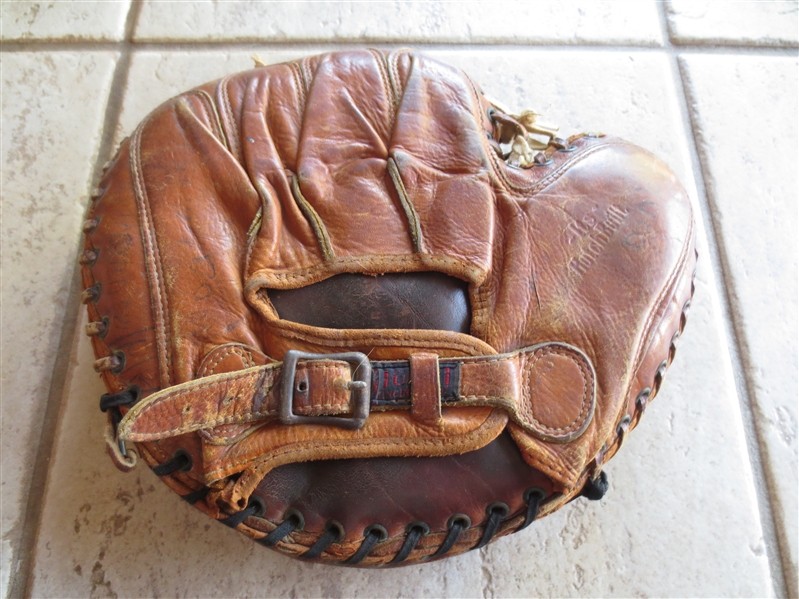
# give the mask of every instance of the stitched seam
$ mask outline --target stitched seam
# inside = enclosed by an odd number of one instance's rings
[[[369,446],[382,444],[401,445],[414,447],[419,446],[442,446],[463,444],[475,437],[491,424],[492,416],[494,412],[492,411],[483,423],[473,430],[454,437],[446,437],[435,439],[396,437],[361,439],[356,440],[360,446]],[[249,462],[253,462],[253,458],[247,458],[228,464],[224,467],[215,469],[205,475],[211,478],[220,472],[238,467]],[[292,445],[288,446],[259,457],[261,463],[267,458],[272,460],[297,450]],[[351,439],[341,439],[341,443],[354,441]]]
[[[319,264],[285,273],[281,272],[269,272],[267,276],[272,279],[291,281],[292,279],[301,280],[313,275],[320,271],[329,272],[332,265],[340,265],[344,268],[349,265],[373,265],[379,267],[387,264],[395,264],[404,265],[412,262],[422,265],[433,263],[461,268],[471,275],[483,275],[482,270],[465,261],[452,257],[426,254],[423,261],[416,257],[405,255],[380,255],[353,257],[346,256],[342,257],[337,257],[329,263]]]
[[[231,382],[235,384],[240,379],[248,379],[253,373],[237,371],[230,373],[224,373],[217,376],[214,380],[205,382],[195,381],[191,383],[188,387],[179,391],[165,391],[163,396],[159,397],[155,400],[151,400],[152,396],[148,397],[142,402],[134,406],[128,414],[133,413],[135,417],[143,413],[151,407],[159,405],[165,401],[213,387],[223,383],[227,383]],[[267,380],[264,380],[264,384],[272,385],[277,374],[275,371],[277,367],[273,365],[265,365],[258,372],[259,376],[263,374],[265,370],[269,371],[267,375],[272,377]]]
[[[226,383],[236,383],[240,381],[263,376],[265,370],[260,370],[255,373],[248,373],[244,374],[240,371],[228,373],[230,376],[219,375],[220,378],[203,383],[199,382],[177,392],[169,392],[154,401],[150,401],[139,405],[143,406],[133,414],[133,418],[143,418],[150,409],[168,401],[173,401],[180,397],[216,387]],[[135,435],[148,434],[169,435],[176,432],[189,430],[201,423],[205,429],[219,424],[236,422],[243,418],[242,422],[246,422],[259,417],[277,414],[276,409],[257,412],[247,412],[218,419],[191,424],[187,427],[183,426],[153,433],[131,433]],[[340,370],[344,364],[349,370],[349,364],[337,361],[330,361],[323,363],[314,363],[298,365],[297,370]],[[268,365],[261,368],[268,370],[263,385],[270,385],[264,392],[265,397],[271,391],[278,374],[275,366]],[[205,426],[207,422],[211,426]]]
[[[396,117],[396,112],[398,112],[400,104],[399,76],[397,64],[399,55],[399,52],[396,51],[385,57],[386,66],[394,96],[395,106],[395,119]]]
[[[297,62],[293,62],[289,64],[297,89],[299,103],[302,107],[301,113],[304,113],[304,109],[306,102],[306,87],[303,74]]]
[[[241,357],[244,362],[250,367],[254,365],[250,352],[245,352],[249,355],[249,359],[245,354],[244,351],[237,347],[233,346],[234,347],[229,347],[222,351],[212,364],[204,366],[202,370],[197,374],[200,376],[206,376],[213,373],[217,366],[228,356],[232,354],[235,354]]]
[[[578,362],[572,355],[558,348],[546,348],[540,355],[536,355],[532,361],[525,367],[525,384],[523,390],[523,394],[525,401],[524,407],[530,409],[529,416],[531,421],[542,429],[544,433],[556,433],[560,432],[565,433],[569,433],[580,428],[584,422],[587,415],[590,404],[588,399],[589,391],[586,371],[581,361]],[[577,364],[583,376],[584,386],[583,398],[580,412],[573,422],[563,427],[550,427],[545,425],[533,416],[529,394],[530,380],[533,368],[536,362],[546,355],[553,354],[562,355]]]
[[[228,84],[231,77],[225,77],[220,83],[220,93],[230,129],[228,136],[231,148],[231,152],[239,162],[242,158],[236,123],[233,113],[228,90]]]
[[[488,310],[487,283],[476,287],[471,295],[472,311],[472,315],[471,334],[479,338],[483,339],[487,338],[485,328],[488,322]]]
[[[316,236],[324,258],[327,262],[336,255],[331,246],[329,237],[324,224],[318,214],[308,201],[304,197],[299,187],[299,182],[297,176],[293,175],[291,182],[291,190],[295,201],[311,226]]]
[[[252,256],[256,243],[259,234],[263,223],[263,218],[265,202],[261,190],[262,185],[259,180],[254,184],[257,190],[262,204],[258,210],[248,230],[247,241],[247,246],[244,264],[244,273],[249,273],[249,269]]]
[[[130,437],[134,441],[138,438],[145,438],[153,440],[180,435],[185,433],[207,428],[213,428],[217,426],[228,424],[242,424],[265,417],[271,416],[277,414],[277,410],[268,410],[266,411],[250,413],[250,418],[243,418],[240,416],[228,416],[209,421],[205,421],[162,431],[157,431],[154,433],[132,433]],[[152,439],[151,435],[159,435]]]
[[[333,404],[329,403],[327,404],[316,404],[309,406],[303,406],[299,408],[294,408],[294,413],[311,414],[322,414],[331,409],[340,410],[349,409],[349,403],[345,403]]]
[[[310,57],[306,57],[301,60],[299,66],[301,76],[304,84],[306,97],[310,92],[311,82],[314,77],[314,73],[311,73],[309,66]]]
[[[162,387],[167,387],[171,385],[171,372],[172,364],[171,349],[167,341],[167,324],[169,313],[167,298],[163,290],[165,283],[163,279],[162,266],[158,244],[157,236],[151,214],[140,162],[142,132],[149,119],[145,119],[135,132],[132,143],[130,164],[133,172],[134,189],[140,214],[142,242],[149,258],[145,263],[151,288],[152,304],[156,312],[155,317],[157,346],[159,357],[160,378]]]
[[[198,96],[205,106],[207,112],[208,120],[212,122],[216,129],[217,136],[224,144],[226,148],[230,151],[230,144],[224,131],[218,111],[215,103],[209,94],[203,90],[198,90],[190,93]]]
[[[575,421],[564,427],[548,427],[529,414],[529,419],[543,430],[538,431],[547,435],[547,431],[563,431],[567,433],[577,430],[587,417],[591,404],[588,397],[590,388],[587,381],[594,379],[582,359],[578,360],[565,348],[546,347],[533,351],[533,359],[525,368],[524,376],[526,380],[522,390],[525,406],[530,403],[529,396],[529,378],[532,371],[532,367],[541,357],[553,353],[567,357],[577,364],[583,376],[584,384],[583,400],[580,412]],[[473,358],[459,358],[461,362],[467,364],[484,364],[512,360],[529,354],[525,350],[509,354],[500,354],[496,356]],[[505,407],[517,407],[513,400],[501,396],[475,395],[459,395],[464,401],[475,400],[498,401]],[[527,422],[517,421],[520,426],[527,427]],[[516,413],[516,409],[511,409],[511,413]]]
[[[376,61],[377,67],[387,99],[389,100],[389,122],[394,122],[395,101],[393,93],[393,90],[389,84],[388,77],[384,55],[376,49],[369,49],[369,51],[374,57]]]
[[[667,296],[674,293],[673,288],[676,284],[679,277],[683,272],[685,264],[690,253],[689,250],[693,236],[694,223],[692,218],[690,222],[688,233],[682,249],[681,255],[668,281],[664,286],[647,318],[646,323],[645,330],[650,331],[654,320]],[[642,336],[637,349],[636,354],[637,359],[636,364],[640,363],[643,358],[641,355],[644,351],[646,336]]]
[[[321,359],[321,361],[314,361],[302,363],[297,365],[297,370],[330,370],[328,369],[337,370],[342,369],[342,365],[349,371],[350,366],[347,362],[339,360],[327,360]]]
[[[688,233],[676,265],[667,282],[664,286],[647,318],[644,330],[650,333],[642,336],[635,353],[636,357],[635,362],[636,366],[628,380],[623,396],[627,400],[621,403],[619,411],[624,413],[632,386],[646,356],[646,350],[651,345],[652,333],[652,327],[655,317],[665,302],[674,299],[679,281],[684,272],[685,265],[689,258],[694,234],[694,221],[691,217],[689,224]],[[616,421],[619,415],[617,413]]]
[[[393,157],[390,157],[387,162],[388,171],[397,193],[401,204],[408,220],[409,232],[413,248],[416,253],[420,253],[424,251],[422,233],[418,215],[408,196],[407,191],[402,180],[398,167]]]
[[[302,340],[314,342],[327,345],[337,345],[352,346],[366,344],[373,344],[382,346],[381,343],[397,347],[412,347],[419,346],[435,348],[446,348],[458,350],[470,354],[475,350],[474,346],[466,343],[462,343],[455,341],[430,341],[418,340],[386,339],[380,336],[372,337],[363,337],[353,340],[349,343],[340,340],[320,339],[310,334],[306,334],[283,327],[278,323],[270,323],[276,328],[283,330],[286,335],[292,338]]]

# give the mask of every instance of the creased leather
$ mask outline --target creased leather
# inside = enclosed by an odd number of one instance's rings
[[[684,325],[681,313],[693,290],[690,281],[696,259],[691,205],[675,174],[649,152],[612,136],[569,138],[569,151],[552,151],[549,164],[523,169],[509,167],[493,150],[489,136],[496,132],[488,112],[491,105],[463,72],[411,51],[354,50],[327,54],[232,75],[176,97],[152,112],[122,145],[103,178],[88,217],[99,221],[84,243],[92,259],[83,268],[83,285],[101,290],[87,304],[90,322],[109,319],[107,334],[91,338],[97,359],[125,356],[117,370],[108,359],[100,365],[104,382],[112,394],[137,385],[145,402],[159,391],[232,370],[265,367],[292,349],[320,353],[361,351],[372,360],[406,360],[415,353],[475,359],[462,367],[477,374],[494,356],[553,342],[579,349],[593,368],[594,408],[582,431],[585,401],[538,402],[580,384],[578,372],[557,352],[528,361],[502,378],[486,372],[496,388],[465,393],[459,419],[463,434],[480,429],[483,441],[507,429],[527,464],[548,475],[563,504],[597,467],[596,457],[617,451],[616,428],[624,415],[634,413],[637,393],[650,386],[656,393],[672,336]],[[338,328],[322,317],[299,323],[280,316],[280,292],[296,293],[339,275],[370,277],[431,272],[460,281],[468,296],[469,317],[415,319],[420,328],[408,329],[407,320],[370,327]],[[166,461],[183,446],[195,461],[193,470],[176,475],[188,489],[206,482],[209,473],[233,471],[232,463],[248,463],[239,480],[209,498],[208,510],[219,513],[215,499],[238,502],[291,453],[277,457],[271,421],[233,421],[143,443],[140,455],[151,464]],[[356,446],[335,427],[304,427],[282,430],[297,460],[338,459]],[[424,426],[406,411],[373,413],[367,426],[380,428],[379,437]],[[197,413],[229,415],[210,399],[189,407]],[[413,442],[392,447],[390,455],[417,455],[416,435]],[[513,376],[526,401],[505,401]],[[183,428],[182,412],[165,412],[170,430]],[[333,388],[323,402],[346,401]]]

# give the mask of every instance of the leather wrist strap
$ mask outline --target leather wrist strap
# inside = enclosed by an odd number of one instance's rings
[[[486,406],[503,408],[513,421],[535,437],[549,442],[566,443],[580,436],[591,421],[595,406],[595,374],[589,359],[578,349],[562,343],[548,343],[508,353],[489,356],[439,359],[433,353],[413,354],[408,361],[371,362],[361,353],[319,355],[288,352],[284,362],[206,377],[164,389],[147,397],[131,408],[120,423],[118,434],[121,439],[137,442],[152,441],[217,426],[280,419],[286,426],[323,425],[351,429],[361,428],[371,412],[409,409],[414,420],[434,425],[445,416],[446,407]]]

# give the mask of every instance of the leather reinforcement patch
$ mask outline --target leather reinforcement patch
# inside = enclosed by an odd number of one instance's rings
[[[557,442],[567,442],[579,436],[589,423],[594,410],[593,374],[588,363],[579,359],[579,355],[559,346],[551,346],[545,348],[530,360],[524,370],[524,383],[522,387],[525,398],[522,405],[533,426],[533,430],[546,440]]]

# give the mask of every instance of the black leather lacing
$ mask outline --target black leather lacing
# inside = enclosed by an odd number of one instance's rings
[[[171,459],[151,468],[152,472],[161,477],[171,474],[178,471],[186,472],[192,469],[193,462],[191,457],[186,451],[181,449],[176,452]]]
[[[100,408],[102,412],[106,412],[112,408],[117,408],[121,406],[130,406],[137,402],[141,392],[137,386],[131,386],[124,390],[124,391],[112,394],[103,394],[100,399]]]
[[[344,527],[338,521],[330,520],[325,524],[325,531],[313,545],[304,553],[300,557],[307,559],[314,559],[318,557],[332,544],[343,539],[345,535]]]
[[[224,519],[220,520],[222,523],[231,528],[235,528],[251,516],[262,516],[266,510],[263,500],[256,496],[251,496],[246,508]]]
[[[181,496],[183,500],[192,505],[203,499],[209,494],[210,488],[208,487],[203,487],[198,490],[185,495]]]
[[[546,497],[546,492],[539,487],[531,487],[524,492],[524,499],[527,504],[527,508],[524,522],[522,524],[517,530],[517,532],[527,527],[537,518],[540,507],[541,504]]]
[[[583,496],[590,500],[601,500],[609,488],[609,483],[605,472],[601,471],[599,475],[596,479],[591,479],[589,478],[584,487],[582,493]]]
[[[447,525],[449,530],[442,544],[436,552],[430,557],[435,558],[445,555],[455,544],[463,531],[468,530],[471,526],[471,520],[464,514],[454,514],[449,520]]]
[[[494,502],[487,507],[486,512],[488,517],[482,537],[474,549],[478,549],[488,544],[496,533],[500,523],[509,515],[510,510],[506,503],[498,502]]]
[[[422,536],[429,534],[430,530],[429,526],[423,522],[413,522],[406,527],[407,536],[400,550],[391,561],[392,564],[404,561],[411,553],[415,548]]]
[[[291,509],[286,512],[284,517],[284,521],[274,530],[265,537],[256,541],[259,543],[268,547],[272,547],[284,539],[289,534],[303,529],[305,524],[304,518],[298,510]]]
[[[273,531],[256,542],[272,548],[293,532],[304,529],[305,523],[302,514],[294,508],[287,511],[282,522]],[[301,557],[308,559],[319,558],[332,544],[341,542],[345,537],[345,530],[342,524],[336,520],[329,520],[325,525],[324,532]],[[388,538],[388,531],[382,525],[374,524],[365,529],[363,541],[355,552],[345,563],[352,565],[362,562],[378,544]],[[487,520],[481,540],[472,548],[480,548],[488,544],[496,534],[501,523],[509,516],[510,509],[506,503],[494,502],[486,508]],[[466,514],[454,514],[447,523],[448,532],[440,547],[430,557],[435,558],[443,556],[453,548],[463,532],[471,528],[471,521]],[[430,527],[425,522],[415,521],[406,526],[406,537],[400,549],[390,563],[397,564],[407,559],[417,546],[422,537],[430,533]],[[524,497],[527,507],[524,521],[515,531],[523,530],[536,519],[541,505],[546,497],[546,492],[537,486],[525,490]],[[265,505],[260,498],[252,496],[246,508],[220,521],[233,529],[250,517],[261,517],[265,512]],[[160,466],[180,469],[180,450],[171,461]],[[205,488],[183,497],[188,501],[192,496],[204,497],[209,488]],[[604,481],[607,489],[606,477],[603,471],[599,478]]]
[[[111,394],[103,394],[100,399],[100,410],[105,413],[111,409],[111,416],[115,438],[117,428],[122,418],[122,414],[119,408],[122,406],[131,406],[139,400],[141,393],[138,386],[132,385],[123,391]],[[127,452],[124,441],[117,439],[117,441],[121,455],[126,456]]]
[[[353,565],[360,563],[364,558],[368,556],[376,544],[388,538],[388,534],[385,528],[379,525],[371,525],[364,530],[364,539],[359,548],[345,563]]]

